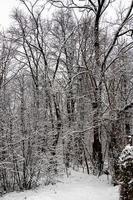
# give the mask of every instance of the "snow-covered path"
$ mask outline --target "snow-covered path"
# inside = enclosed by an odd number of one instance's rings
[[[46,186],[42,186],[36,190],[32,191],[27,191],[19,193],[14,192],[6,195],[5,196],[0,198],[0,200],[117,200],[119,199],[118,194],[118,187],[114,187],[109,184],[105,176],[98,178],[91,175],[89,177],[88,175],[77,172],[73,172],[71,176],[69,178],[65,178],[63,179],[55,185]]]

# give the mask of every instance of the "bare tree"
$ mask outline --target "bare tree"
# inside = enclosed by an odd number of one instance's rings
[[[100,41],[101,37],[101,33],[100,29],[101,25],[101,21],[102,17],[106,11],[113,1],[100,0],[94,2],[90,0],[86,2],[83,1],[80,5],[79,1],[75,2],[70,0],[67,5],[65,2],[61,1],[51,0],[51,3],[59,8],[62,7],[70,9],[71,8],[77,8],[82,9],[89,13],[90,14],[94,17],[93,30],[94,42],[93,40],[94,48],[94,59],[93,72],[91,76],[92,81],[93,95],[92,110],[93,108],[93,131],[94,135],[93,150],[93,159],[94,159],[96,163],[96,167],[99,172],[101,172],[103,167],[102,145],[100,140],[101,128],[100,122],[102,109],[102,87],[105,74],[105,73],[109,66],[113,63],[113,59],[108,67],[108,64],[107,64],[110,59],[110,56],[115,47],[116,43],[120,37],[129,32],[132,32],[130,28],[125,31],[125,27],[129,20],[131,20],[132,15],[133,1],[132,1],[130,6],[127,12],[124,16],[121,22],[118,27],[115,31],[112,39],[110,43],[106,49],[106,53],[105,53],[103,58],[103,56],[101,56],[101,43]]]

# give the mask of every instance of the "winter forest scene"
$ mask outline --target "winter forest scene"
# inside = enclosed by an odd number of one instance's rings
[[[0,0],[0,200],[133,200],[133,0]]]

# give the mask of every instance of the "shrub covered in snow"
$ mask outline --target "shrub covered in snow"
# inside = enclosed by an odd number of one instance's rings
[[[120,163],[121,177],[121,181],[120,196],[120,200],[133,200],[133,146],[127,145],[122,152],[120,156],[119,163]]]
[[[120,160],[121,164],[124,163],[130,159],[132,160],[133,158],[133,146],[131,146],[128,144],[124,149],[121,154],[120,156]]]

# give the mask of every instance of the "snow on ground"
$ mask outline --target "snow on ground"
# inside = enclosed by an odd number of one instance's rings
[[[61,179],[60,180],[56,185],[42,186],[35,190],[20,192],[14,192],[6,195],[0,198],[0,200],[117,200],[119,199],[118,194],[118,187],[114,187],[107,181],[107,177],[105,176],[98,178],[92,175],[83,174],[83,173],[74,171],[70,177],[68,178],[65,177]]]

